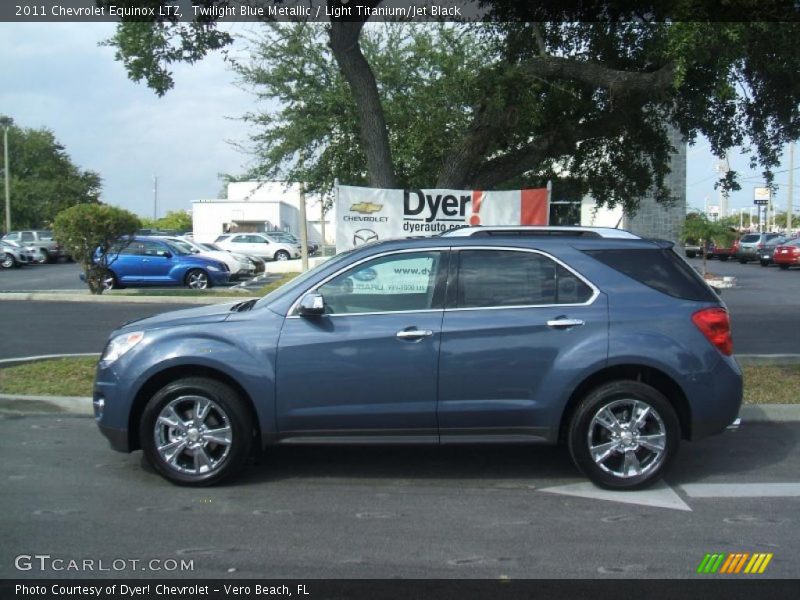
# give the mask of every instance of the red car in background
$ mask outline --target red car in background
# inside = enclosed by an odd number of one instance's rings
[[[800,238],[794,238],[796,239],[789,240],[778,246],[776,248],[773,255],[773,262],[779,266],[780,268],[785,270],[792,266],[800,265]]]

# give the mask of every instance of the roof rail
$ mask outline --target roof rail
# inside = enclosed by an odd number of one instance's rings
[[[502,236],[538,236],[599,238],[643,239],[627,230],[603,227],[559,226],[481,226],[477,227],[463,227],[439,234],[443,237],[479,237]]]

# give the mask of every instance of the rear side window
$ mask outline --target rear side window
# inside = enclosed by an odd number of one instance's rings
[[[463,250],[459,253],[459,264],[456,302],[458,308],[470,308],[570,304],[583,304],[591,299],[594,291],[574,274],[546,256],[529,252],[497,250]]]
[[[654,289],[671,296],[688,300],[711,302],[717,302],[718,299],[699,274],[673,251],[669,249],[653,248],[655,249],[626,249],[588,250],[584,252],[606,265]]]
[[[740,239],[740,243],[752,243],[757,242],[760,238],[760,234],[749,234],[744,236]]]

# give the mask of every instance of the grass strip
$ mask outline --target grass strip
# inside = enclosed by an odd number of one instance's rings
[[[34,362],[12,367],[0,368],[0,394],[75,396],[91,396],[96,359],[91,357],[75,357]],[[800,404],[800,365],[748,365],[743,368],[745,380],[745,404]]]

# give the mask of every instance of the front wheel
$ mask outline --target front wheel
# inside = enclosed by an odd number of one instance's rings
[[[201,377],[191,377],[178,380],[164,387],[152,397],[144,410],[140,424],[140,438],[144,455],[156,471],[171,482],[181,485],[194,486],[212,485],[232,476],[242,468],[250,452],[254,435],[249,411],[237,393],[223,382]]]
[[[288,252],[281,250],[277,252],[276,252],[273,258],[277,261],[286,261],[290,259],[290,256]]]
[[[211,287],[208,275],[205,271],[198,269],[193,269],[188,272],[186,276],[185,282],[188,287],[194,289],[199,289],[203,290]]]
[[[18,267],[20,263],[18,263],[13,255],[5,252],[2,258],[2,261],[0,261],[0,266],[6,269]]]
[[[646,487],[659,480],[677,452],[680,436],[680,426],[674,409],[665,396],[649,385],[632,381],[617,381],[600,386],[586,396],[577,408],[570,424],[568,439],[569,450],[577,467],[597,485],[611,489],[632,489]]]

